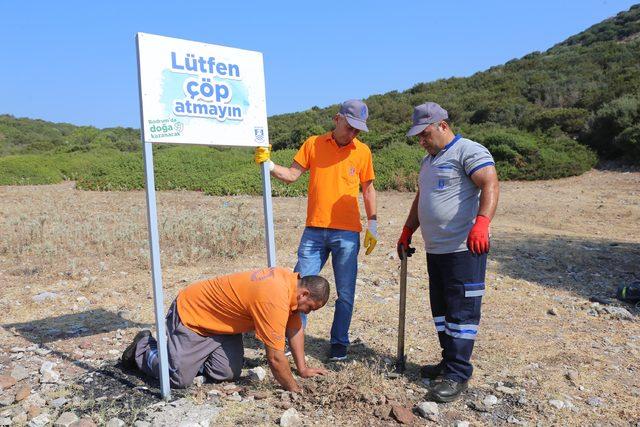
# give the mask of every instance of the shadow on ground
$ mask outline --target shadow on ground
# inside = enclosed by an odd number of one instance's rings
[[[587,239],[567,237],[525,237],[521,234],[509,233],[497,235],[489,258],[498,262],[497,269],[498,273],[517,279],[521,279],[540,284],[547,287],[566,290],[586,299],[597,297],[615,300],[616,288],[621,284],[627,284],[640,279],[640,245],[626,242],[619,242],[603,239]],[[620,305],[633,306],[616,300]]]
[[[347,361],[333,362],[328,360],[328,355],[330,347],[330,341],[324,338],[320,338],[312,335],[305,335],[305,353],[322,362],[324,368],[336,372],[346,369],[352,361],[360,362],[386,374],[390,378],[397,378],[397,354],[381,353],[369,347],[365,344],[357,339],[350,345]],[[401,374],[411,381],[421,381],[419,374],[420,366],[412,362],[405,357],[405,369]],[[245,348],[261,349],[265,346],[252,334],[245,334],[243,337]],[[245,354],[245,367],[253,367],[267,364],[266,360],[262,357],[247,357]]]
[[[36,344],[44,344],[55,341],[80,338],[132,327],[136,328],[149,327],[150,325],[130,321],[113,312],[99,308],[81,312],[46,318],[19,323],[13,323],[1,325],[7,330],[15,334],[19,335]]]
[[[119,383],[119,390],[127,390],[139,386],[133,383],[128,375],[124,375],[120,369],[102,369],[93,365],[73,354],[69,354],[58,349],[52,348],[49,343],[92,336],[126,328],[147,328],[151,325],[129,321],[116,313],[101,309],[95,309],[87,311],[40,319],[27,322],[5,324],[1,326],[13,334],[21,336],[31,342],[39,345],[41,350],[48,351],[54,356],[81,368],[88,373],[79,377],[79,383],[84,383],[86,379],[95,376],[102,376]],[[160,393],[157,391],[151,391],[146,394]],[[113,397],[110,391],[104,395]],[[85,384],[90,384],[94,380],[90,380]]]

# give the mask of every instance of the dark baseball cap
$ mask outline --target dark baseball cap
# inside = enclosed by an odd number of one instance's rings
[[[448,112],[435,102],[427,102],[414,108],[413,117],[413,124],[406,135],[409,136],[414,136],[419,134],[430,124],[439,122],[448,118]]]
[[[339,114],[343,115],[351,126],[356,129],[363,131],[368,132],[366,121],[368,117],[368,108],[365,103],[359,100],[348,100],[341,104]]]

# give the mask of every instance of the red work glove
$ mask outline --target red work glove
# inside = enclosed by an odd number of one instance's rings
[[[490,219],[487,217],[479,214],[476,218],[475,223],[468,234],[467,243],[467,247],[472,253],[480,255],[481,254],[488,253],[490,245],[489,240],[489,229]]]
[[[414,233],[416,229],[413,229],[407,226],[404,226],[400,237],[397,244],[397,251],[398,255],[401,260],[403,259],[402,250],[404,246],[404,252],[407,257],[411,257],[411,255],[415,252],[415,248],[410,248],[411,238],[412,234]]]

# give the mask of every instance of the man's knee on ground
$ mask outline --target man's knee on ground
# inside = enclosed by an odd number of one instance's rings
[[[241,375],[242,367],[242,361],[234,363],[231,363],[226,367],[217,373],[219,377],[217,380],[224,381],[229,381],[238,379]]]
[[[192,385],[194,378],[192,377],[186,377],[182,375],[177,371],[170,371],[170,382],[172,388],[186,388]]]

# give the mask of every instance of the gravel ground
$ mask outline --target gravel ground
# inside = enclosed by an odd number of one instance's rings
[[[428,280],[421,237],[413,238],[419,252],[409,261],[406,344],[409,370],[399,378],[392,374],[396,343],[399,262],[395,256],[395,244],[414,194],[389,192],[378,194],[380,242],[372,255],[361,257],[349,363],[332,364],[326,361],[332,304],[310,316],[307,341],[308,363],[331,370],[326,378],[304,381],[305,393],[300,396],[282,392],[269,373],[263,382],[252,382],[248,376],[233,384],[202,384],[173,394],[168,405],[157,399],[157,384],[118,367],[117,359],[137,330],[154,324],[147,242],[144,192],[90,192],[76,190],[73,182],[49,186],[0,187],[0,288],[0,425],[72,425],[176,425],[187,419],[199,425],[228,425],[249,424],[388,425],[397,423],[465,425],[524,424],[556,425],[637,425],[640,421],[640,308],[615,300],[616,286],[640,279],[640,172],[592,170],[582,176],[552,181],[502,183],[500,205],[492,227],[492,243],[481,327],[473,358],[475,371],[466,397],[447,405],[425,405],[426,386],[418,378],[419,365],[438,361],[437,342],[428,303]],[[211,197],[191,192],[163,192],[158,195],[160,218],[165,308],[183,286],[199,278],[265,266],[261,200],[257,197]],[[293,267],[305,215],[305,198],[278,198],[274,200],[278,265]],[[247,335],[246,371],[260,366],[268,371],[260,343]],[[322,273],[332,279],[330,264]]]

